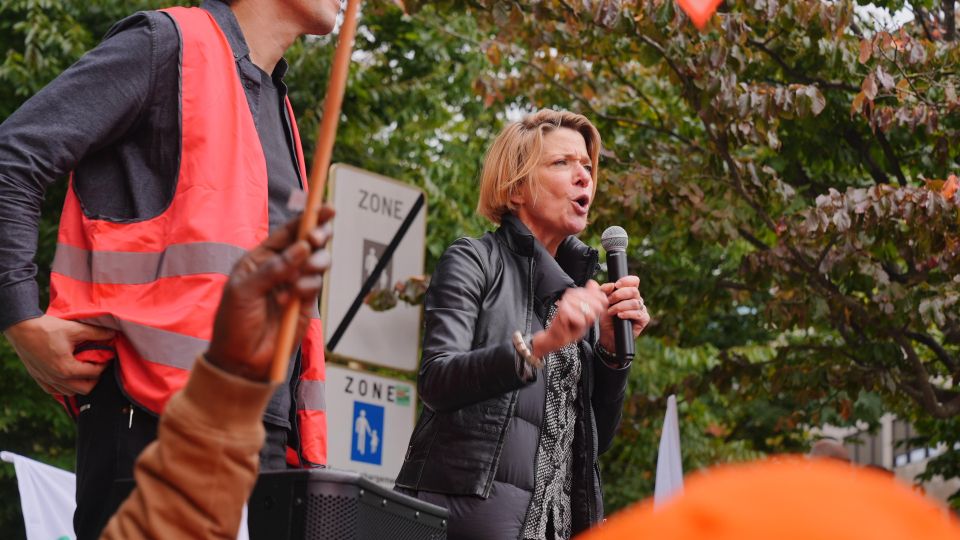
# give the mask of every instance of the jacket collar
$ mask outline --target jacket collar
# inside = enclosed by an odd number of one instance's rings
[[[533,256],[536,240],[532,233],[520,219],[514,215],[507,213],[501,219],[500,228],[497,230],[496,234],[503,243],[512,251],[520,255],[527,257]]]
[[[599,269],[597,250],[584,243],[574,236],[568,236],[559,246],[556,259],[558,263],[579,287],[585,285],[587,281],[595,276]]]
[[[508,213],[501,218],[501,225],[496,234],[509,249],[522,256],[536,258],[539,268],[547,269],[555,265],[563,276],[560,280],[572,282],[565,286],[582,286],[595,275],[598,269],[598,252],[574,236],[569,236],[560,244],[555,258],[551,257],[540,243],[518,217]],[[551,270],[549,274],[555,274]]]

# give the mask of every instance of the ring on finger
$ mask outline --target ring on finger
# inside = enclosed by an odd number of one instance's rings
[[[591,315],[591,311],[586,301],[581,300],[579,305],[581,312],[585,317],[589,317]]]

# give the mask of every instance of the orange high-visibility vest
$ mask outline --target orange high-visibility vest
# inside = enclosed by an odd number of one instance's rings
[[[227,277],[236,260],[268,236],[268,181],[265,158],[229,43],[211,15],[200,8],[163,9],[178,25],[181,38],[181,157],[176,189],[169,207],[156,217],[136,222],[114,222],[86,217],[71,182],[61,216],[57,249],[52,270],[49,315],[119,330],[111,345],[115,350],[122,389],[137,404],[159,415],[172,394],[184,386],[195,358],[207,349],[215,314]],[[301,373],[297,391],[299,448],[288,452],[288,460],[301,467],[326,464],[326,432],[324,351],[319,313],[312,319],[302,343]],[[291,107],[287,100],[301,176],[305,179],[303,154]],[[76,355],[84,361],[105,361],[113,356],[96,349]]]

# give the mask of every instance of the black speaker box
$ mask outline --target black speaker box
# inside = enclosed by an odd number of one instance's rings
[[[445,540],[446,536],[448,511],[444,508],[430,504],[383,487],[353,472],[327,469],[264,472],[260,475],[248,504],[249,512],[248,522],[251,540],[379,540],[383,539],[400,540]]]

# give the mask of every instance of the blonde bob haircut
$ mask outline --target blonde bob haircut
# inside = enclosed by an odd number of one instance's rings
[[[571,112],[546,109],[531,114],[519,121],[509,124],[497,137],[486,153],[480,179],[480,189],[477,212],[497,225],[504,215],[517,210],[517,206],[510,199],[528,184],[535,195],[539,190],[538,180],[534,174],[542,153],[544,135],[560,128],[572,129],[583,136],[592,166],[593,189],[596,188],[601,140],[598,130],[585,116]]]

